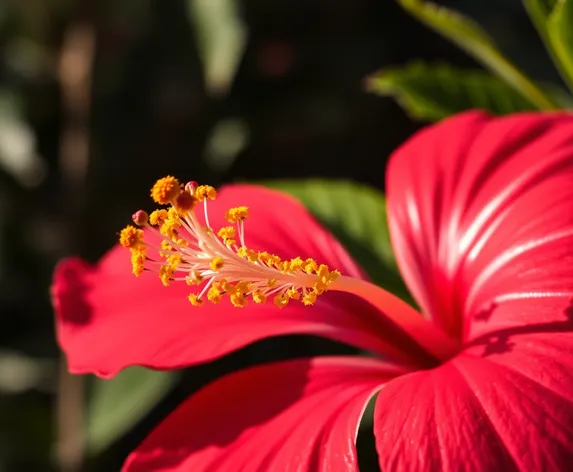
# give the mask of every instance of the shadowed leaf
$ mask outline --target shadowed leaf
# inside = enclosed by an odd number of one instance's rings
[[[92,381],[86,421],[87,433],[87,449],[90,454],[96,454],[104,450],[139,422],[171,389],[174,385],[178,375],[176,372],[161,372],[153,371],[140,367],[131,367],[121,372],[112,379],[106,380],[93,377]]]

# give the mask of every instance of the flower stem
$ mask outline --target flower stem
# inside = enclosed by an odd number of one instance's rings
[[[442,331],[440,327],[424,317],[402,300],[384,289],[364,280],[346,276],[341,276],[330,285],[329,289],[353,294],[368,302],[380,311],[389,319],[398,326],[430,354],[442,362],[449,359],[459,352],[460,346],[459,342]]]

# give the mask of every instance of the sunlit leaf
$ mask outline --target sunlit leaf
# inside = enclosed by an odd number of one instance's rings
[[[265,185],[287,192],[300,200],[338,239],[368,273],[374,282],[406,300],[412,300],[398,271],[390,242],[386,216],[385,198],[381,193],[369,187],[348,181],[316,180],[301,180],[299,181],[275,181],[265,182]]]
[[[514,65],[500,52],[492,38],[474,21],[459,13],[433,3],[422,0],[398,0],[401,5],[411,14],[425,24],[460,47],[491,71],[504,80],[522,95],[533,103],[540,109],[554,109],[559,107],[543,90]]]
[[[568,32],[563,30],[564,26],[566,29],[569,21],[569,27],[573,27],[573,18],[570,13],[568,22],[567,17],[562,15],[562,8],[556,8],[559,0],[523,0],[524,5],[544,44],[554,64],[571,91],[573,91],[573,84],[567,64],[567,51],[562,51],[563,45],[563,39],[566,39]],[[557,21],[557,25],[552,24]]]
[[[140,421],[172,388],[178,376],[178,372],[160,372],[148,370],[140,367],[131,367],[118,374],[115,378],[108,380],[99,379],[94,377],[91,384],[86,421],[87,433],[87,449],[90,454],[96,454],[104,450]]]
[[[545,30],[547,25],[547,20],[557,4],[557,0],[523,0],[524,5],[536,27],[541,30]]]
[[[448,65],[433,65],[417,62],[404,67],[384,69],[368,77],[367,86],[369,90],[380,95],[395,97],[400,104],[413,118],[427,120],[437,120],[468,109],[478,108],[490,111],[496,114],[505,114],[520,111],[537,109],[533,104],[500,79],[484,71],[461,70]]]
[[[200,57],[203,64],[203,72],[206,90],[211,95],[220,96],[226,93],[231,85],[241,60],[246,44],[247,33],[246,28],[240,17],[236,0],[188,0],[188,10],[195,30]]]
[[[549,15],[547,22],[547,31],[549,42],[551,45],[555,59],[558,63],[571,90],[573,90],[573,0],[559,0]]]

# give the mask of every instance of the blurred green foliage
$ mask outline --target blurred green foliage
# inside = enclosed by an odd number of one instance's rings
[[[573,98],[558,84],[543,85],[531,78],[505,56],[491,36],[477,23],[466,16],[448,8],[425,0],[398,0],[405,10],[438,33],[458,46],[490,71],[492,75],[479,71],[457,71],[444,65],[430,66],[420,63],[409,64],[405,67],[381,71],[369,77],[368,86],[371,91],[386,96],[396,96],[398,101],[412,117],[427,120],[437,120],[468,108],[481,108],[497,114],[502,114],[536,109],[541,110],[570,109]],[[569,89],[573,91],[573,2],[569,0],[558,1],[550,0],[524,0],[524,4],[546,47],[553,62]]]
[[[246,28],[238,13],[238,3],[234,0],[189,0],[188,7],[190,18],[196,32],[198,53],[201,59],[206,91],[212,95],[219,96],[227,92],[231,85],[241,60],[246,44]]]
[[[407,298],[407,292],[396,270],[388,240],[383,197],[385,164],[390,152],[419,127],[393,101],[364,93],[364,76],[372,90],[395,97],[414,119],[434,120],[476,105],[503,114],[514,110],[570,107],[572,83],[570,1],[524,0],[538,37],[520,0],[489,2],[475,0],[441,1],[439,8],[420,0],[337,0],[121,0],[4,0],[0,10],[0,472],[118,470],[127,453],[187,395],[220,374],[259,360],[285,357],[344,349],[315,339],[287,338],[257,345],[215,363],[171,375],[134,368],[109,381],[63,375],[48,289],[53,266],[63,255],[78,254],[94,262],[109,248],[134,209],[147,205],[147,189],[157,177],[168,173],[214,185],[241,180],[263,181],[294,194],[339,237],[376,282]],[[361,451],[364,467],[374,467],[372,450]],[[552,68],[543,44],[557,67]],[[455,47],[427,27],[453,42]]]
[[[100,453],[123,435],[172,389],[178,377],[178,372],[158,372],[139,367],[130,367],[117,375],[113,380],[91,379],[91,384],[86,421],[86,437],[88,454],[93,455]]]

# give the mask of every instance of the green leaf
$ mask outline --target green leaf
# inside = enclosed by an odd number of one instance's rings
[[[367,79],[367,86],[370,91],[385,96],[393,96],[413,118],[427,120],[437,120],[462,111],[474,108],[488,110],[496,114],[505,114],[520,111],[537,109],[536,107],[503,81],[483,71],[460,70],[448,65],[430,65],[420,62],[414,62],[402,68],[387,68],[373,74]]]
[[[231,86],[244,52],[246,44],[247,34],[246,28],[239,15],[237,0],[188,0],[188,9],[193,26],[196,33],[199,53],[203,66],[203,72],[206,89],[208,93],[214,96],[220,96],[225,94]]]
[[[553,99],[557,103],[559,103],[560,107],[567,110],[573,110],[573,96],[567,91],[560,86],[553,84],[544,84],[544,89]]]
[[[553,62],[567,86],[573,91],[573,80],[568,69],[566,56],[562,57],[562,39],[566,37],[570,32],[566,31],[567,27],[573,27],[573,18],[569,11],[568,15],[563,15],[562,1],[558,7],[558,0],[523,0],[524,5],[544,44]],[[567,25],[567,18],[569,18],[569,25]]]
[[[277,181],[263,182],[267,186],[287,192],[301,201],[322,224],[332,232],[361,266],[370,276],[373,282],[408,301],[412,300],[398,271],[389,237],[386,215],[386,203],[383,195],[374,189],[348,181],[316,180],[300,180],[298,181]]]
[[[454,43],[473,57],[493,73],[504,80],[524,97],[531,101],[540,109],[555,109],[560,107],[548,96],[529,78],[506,58],[498,49],[492,38],[474,21],[458,13],[441,6],[422,0],[398,0],[401,5],[412,15],[438,33]]]
[[[90,392],[86,417],[87,439],[87,449],[90,454],[94,455],[104,450],[118,439],[141,420],[173,387],[178,377],[178,372],[161,372],[153,371],[140,367],[131,367],[121,372],[112,379],[106,380],[93,377]]]
[[[549,15],[547,22],[547,33],[549,41],[553,51],[553,54],[570,89],[573,90],[573,0],[559,0]]]
[[[556,5],[558,0],[523,0],[524,5],[536,27],[542,32],[546,30],[546,22],[549,16],[552,12]]]

